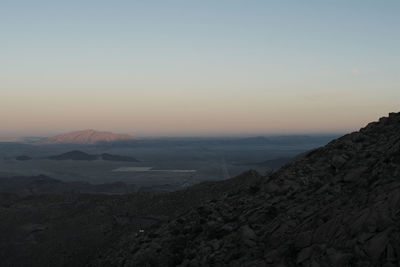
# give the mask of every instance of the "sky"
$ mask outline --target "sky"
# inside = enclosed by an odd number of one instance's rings
[[[0,0],[0,140],[31,136],[48,135],[89,128],[143,136],[238,135],[343,132],[356,130],[368,123],[399,109],[400,99],[400,1],[337,0],[275,1],[232,0],[206,1],[98,0],[40,1]]]

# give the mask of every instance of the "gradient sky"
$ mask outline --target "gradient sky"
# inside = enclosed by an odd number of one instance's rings
[[[138,136],[185,135],[223,135],[273,133],[336,132],[353,130],[392,111],[400,111],[400,1],[337,1],[254,1],[250,0],[236,1],[150,1],[84,1],[36,1],[0,0],[0,140],[29,135],[48,135],[68,131],[92,128],[133,134]]]

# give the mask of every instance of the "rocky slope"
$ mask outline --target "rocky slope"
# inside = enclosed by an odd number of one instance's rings
[[[59,135],[52,137],[46,139],[35,143],[38,144],[93,144],[99,142],[108,142],[119,141],[132,140],[135,138],[129,135],[123,134],[116,134],[109,132],[105,132],[97,131],[90,129],[88,130],[78,131]]]
[[[358,132],[346,135],[295,160],[274,173],[244,188],[240,187],[207,202],[160,226],[147,231],[145,235],[137,236],[135,232],[125,233],[124,237],[99,254],[97,258],[92,260],[90,266],[316,266],[400,266],[400,113],[391,113],[389,116],[369,124]]]
[[[12,193],[21,196],[47,194],[124,194],[136,192],[138,189],[135,185],[118,182],[99,184],[91,184],[87,182],[73,181],[75,182],[66,182],[42,175],[36,176],[0,177],[0,193]]]
[[[35,181],[33,193],[30,189],[27,196],[25,191],[18,194],[0,193],[0,266],[4,267],[31,266],[84,266],[95,258],[99,252],[107,250],[109,246],[122,238],[125,234],[138,233],[140,229],[147,231],[148,227],[165,222],[206,201],[215,199],[222,194],[231,192],[237,188],[246,188],[261,181],[262,177],[253,172],[249,172],[230,180],[218,182],[205,182],[177,192],[159,194],[141,193],[108,196],[96,194],[96,195],[75,194],[68,190],[68,185],[63,184],[59,187],[40,186]],[[21,179],[32,188],[32,181],[26,177]],[[13,182],[9,181],[7,190],[13,189]],[[59,184],[54,182],[55,186]]]

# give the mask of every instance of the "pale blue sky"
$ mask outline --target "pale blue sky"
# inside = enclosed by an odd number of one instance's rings
[[[42,134],[87,128],[125,132],[140,135],[201,135],[345,131],[352,130],[391,111],[398,111],[400,101],[400,1],[149,1],[2,1],[0,5],[0,121],[2,127],[0,138],[36,134]]]

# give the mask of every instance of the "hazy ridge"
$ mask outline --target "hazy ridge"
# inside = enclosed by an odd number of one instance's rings
[[[126,134],[117,134],[110,132],[95,131],[95,130],[90,129],[88,130],[78,131],[62,134],[52,137],[47,138],[47,139],[34,142],[39,145],[60,144],[94,144],[100,142],[108,142],[130,140],[134,140],[134,137]]]

